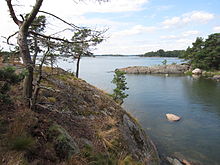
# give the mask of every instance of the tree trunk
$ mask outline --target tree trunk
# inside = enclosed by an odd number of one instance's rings
[[[29,102],[32,97],[32,91],[33,85],[32,87],[33,77],[33,62],[32,62],[28,46],[27,39],[27,32],[21,28],[24,28],[21,26],[19,31],[18,38],[18,42],[19,48],[23,62],[28,73],[25,78],[24,81],[23,90],[23,94],[24,98]]]
[[[41,64],[39,66],[39,74],[38,72],[39,76],[38,74],[38,79],[37,79],[33,94],[33,96],[31,108],[32,109],[34,110],[35,108],[35,103],[36,105],[38,95],[40,90],[40,86],[42,78],[42,68],[45,61],[48,53],[49,52],[49,48],[48,50],[44,55],[42,59]]]
[[[78,78],[79,77],[79,73],[80,61],[81,56],[79,55],[77,59],[77,63],[76,72],[76,77]]]
[[[38,36],[34,35],[34,51],[33,60],[32,60],[35,68],[36,60],[39,50],[37,40],[36,36],[37,37]]]
[[[26,19],[22,21],[18,20],[17,16],[16,15],[12,4],[12,0],[6,0],[9,10],[11,16],[13,20],[19,27],[18,39],[17,40],[19,46],[19,50],[24,64],[28,72],[28,73],[25,78],[23,88],[23,94],[25,101],[26,105],[28,103],[30,107],[31,105],[33,85],[32,83],[33,81],[33,62],[32,62],[28,46],[27,38],[28,34],[28,30],[30,26],[34,20],[42,4],[43,0],[36,0],[35,4],[33,7],[33,8],[30,13]]]

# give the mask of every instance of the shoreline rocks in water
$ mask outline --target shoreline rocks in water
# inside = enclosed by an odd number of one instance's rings
[[[132,66],[124,68],[118,69],[121,71],[125,72],[127,74],[183,74],[189,69],[189,65],[183,64],[171,64],[169,65],[165,65],[149,66]]]

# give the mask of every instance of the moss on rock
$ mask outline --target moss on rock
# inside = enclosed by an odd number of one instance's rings
[[[49,128],[50,134],[52,138],[54,141],[55,149],[58,156],[62,159],[68,159],[74,154],[79,153],[79,148],[77,144],[76,144],[74,140],[68,133],[65,129],[60,126],[56,124]]]

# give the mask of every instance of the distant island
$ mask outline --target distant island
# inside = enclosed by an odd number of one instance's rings
[[[165,51],[162,49],[158,49],[160,50],[153,52],[155,51],[148,52],[142,55],[138,55],[140,56],[143,57],[182,57],[184,55],[185,51],[186,50],[179,50]]]
[[[131,56],[146,57],[183,57],[183,56],[185,52],[185,50],[179,50],[165,51],[162,49],[157,50],[159,51],[153,51],[142,54],[136,55],[132,55],[116,54],[111,54],[97,55],[93,55],[93,57],[100,56],[119,56],[124,57]]]
[[[124,57],[131,56],[142,56],[140,55],[132,55],[118,54],[104,54],[102,55],[93,55],[93,57],[96,56],[94,57],[99,56],[120,56]]]

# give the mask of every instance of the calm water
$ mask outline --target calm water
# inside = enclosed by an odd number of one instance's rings
[[[136,117],[156,144],[160,152],[166,155],[171,155],[175,153],[180,153],[186,157],[186,159],[199,160],[205,165],[220,165],[220,83],[210,80],[194,78],[187,76],[172,76],[166,77],[162,75],[126,75],[129,89],[128,93],[129,97],[125,100],[124,107]],[[110,72],[118,68],[139,65],[148,65],[146,66],[161,64],[165,58],[151,58],[129,57],[98,57],[94,58],[82,58],[80,76],[88,82],[106,91],[111,92],[114,86],[110,83],[113,77],[113,72]],[[181,116],[182,120],[175,123],[167,122],[165,115],[167,113],[173,113]],[[73,68],[73,64],[60,62],[60,66],[66,69],[70,69]],[[170,58],[166,58],[169,63],[180,63],[180,59]]]

